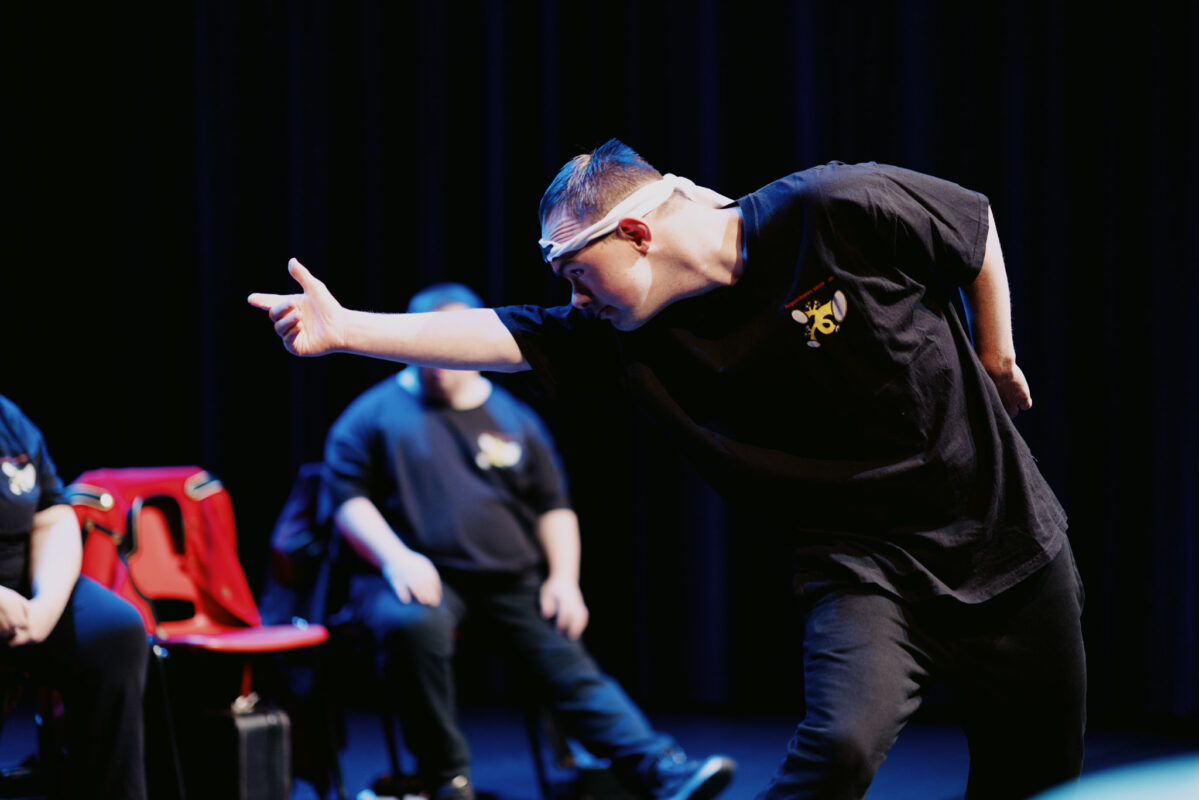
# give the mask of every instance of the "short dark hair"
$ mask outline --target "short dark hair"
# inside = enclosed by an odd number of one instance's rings
[[[594,222],[619,202],[641,186],[661,178],[662,174],[628,146],[616,139],[611,139],[591,152],[574,157],[561,168],[545,192],[539,204],[539,217],[542,227],[554,209],[564,208],[569,217],[583,225]]]
[[[451,282],[445,282],[432,285],[416,293],[410,300],[407,309],[409,313],[417,313],[433,311],[448,304],[461,304],[471,308],[483,308],[484,304],[480,297],[472,290],[464,285]]]

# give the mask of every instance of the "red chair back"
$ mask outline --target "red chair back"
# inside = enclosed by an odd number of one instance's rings
[[[216,633],[261,625],[257,608],[238,559],[232,506],[227,492],[217,479],[197,467],[99,469],[84,473],[66,489],[85,535],[82,572],[110,588],[138,608],[148,631],[162,637]]]

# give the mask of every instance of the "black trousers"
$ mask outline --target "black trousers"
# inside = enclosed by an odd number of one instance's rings
[[[929,603],[918,608],[872,588],[839,589],[817,598],[807,610],[804,634],[805,715],[790,743],[787,756],[759,800],[861,798],[907,720],[915,712],[933,680],[948,683],[968,740],[970,759],[967,800],[1022,798],[1077,776],[1082,769],[1086,676],[1080,621],[1083,593],[1068,543],[1049,565],[992,600],[977,605]]]
[[[43,678],[61,693],[65,710],[67,760],[66,789],[68,798],[102,798],[106,800],[143,800],[146,796],[142,703],[148,665],[148,639],[140,616],[133,606],[90,579],[81,576],[55,629],[44,642],[15,648],[0,647],[0,660]]]

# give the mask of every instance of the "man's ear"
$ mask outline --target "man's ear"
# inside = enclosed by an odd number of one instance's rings
[[[629,240],[643,253],[648,250],[649,243],[652,239],[652,233],[650,228],[644,220],[632,217],[627,217],[620,220],[617,229],[619,235]]]

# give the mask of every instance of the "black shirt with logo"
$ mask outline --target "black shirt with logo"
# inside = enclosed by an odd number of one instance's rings
[[[981,268],[988,231],[987,198],[947,181],[889,165],[832,163],[787,176],[738,201],[744,220],[746,267],[736,284],[673,303],[636,331],[620,332],[576,309],[524,306],[496,309],[538,377],[565,402],[594,391],[596,385],[617,386],[669,430],[691,462],[717,490],[786,533],[797,549],[800,591],[815,592],[843,584],[868,583],[913,600],[945,595],[967,602],[985,601],[1050,561],[1064,541],[1065,516],[976,357],[955,302]]]
[[[406,545],[430,558],[439,567],[473,572],[527,574],[537,571],[545,561],[536,534],[536,522],[541,513],[570,506],[565,477],[548,431],[532,410],[497,385],[479,408],[459,411],[413,394],[392,377],[367,390],[348,406],[329,431],[325,451],[325,476],[334,508],[359,495],[372,501]]]
[[[29,539],[36,513],[52,506],[66,503],[63,484],[47,451],[42,433],[10,399],[0,395],[0,585],[29,595]]]

